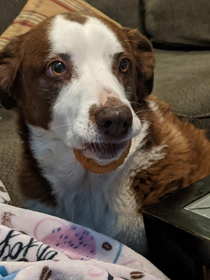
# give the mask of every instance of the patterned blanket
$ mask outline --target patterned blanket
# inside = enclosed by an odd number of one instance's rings
[[[99,280],[124,279],[142,279],[146,280],[167,279],[158,269],[142,256],[115,240],[89,229],[62,219],[44,214],[15,207],[9,205],[10,199],[3,185],[0,180],[0,275],[0,279],[14,280],[23,280],[27,279],[34,280],[45,280],[58,279],[63,280],[67,279],[78,280],[86,280],[95,279]]]

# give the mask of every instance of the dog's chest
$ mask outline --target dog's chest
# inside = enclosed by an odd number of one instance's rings
[[[54,209],[40,209],[44,206],[38,205],[39,211],[47,212],[90,227],[107,234],[113,236],[116,227],[116,223],[125,224],[125,222],[119,220],[119,216],[124,218],[128,213],[132,216],[137,215],[137,210],[136,201],[133,194],[127,186],[122,187],[122,180],[123,168],[108,174],[98,175],[86,171],[75,158],[72,150],[66,146],[58,139],[53,139],[48,135],[35,134],[31,138],[30,144],[34,155],[38,162],[42,170],[42,175],[49,181],[52,188],[52,192],[56,198],[57,207]]]
[[[136,200],[133,193],[126,185],[122,186],[120,183],[121,173],[113,175],[96,175],[84,170],[75,162],[76,167],[73,171],[68,168],[73,157],[70,152],[65,154],[66,161],[57,162],[56,166],[46,167],[45,166],[43,176],[49,180],[52,188],[52,192],[56,198],[56,207],[52,208],[34,201],[27,201],[24,206],[31,209],[57,216],[81,225],[88,227],[106,235],[114,238],[128,245],[138,251],[143,252],[145,247],[144,228],[142,218],[137,212],[137,207]],[[141,237],[138,242],[133,237],[135,236]]]
[[[146,168],[154,162],[162,157],[160,148],[158,148],[159,152],[153,153],[153,160],[146,161],[139,158],[139,154],[135,155],[135,151],[142,139],[136,139],[135,144],[131,148],[132,153],[125,163],[115,171],[107,174],[97,175],[86,171],[75,158],[72,150],[63,144],[61,140],[52,138],[51,134],[45,134],[33,129],[30,145],[34,155],[38,162],[42,170],[42,174],[50,183],[52,191],[56,199],[56,207],[52,208],[32,200],[26,201],[24,206],[31,209],[58,216],[73,222],[86,226],[111,237],[115,238],[142,253],[146,243],[143,223],[142,218],[138,213],[139,206],[136,201],[134,193],[130,188],[132,169],[135,174],[136,166]]]

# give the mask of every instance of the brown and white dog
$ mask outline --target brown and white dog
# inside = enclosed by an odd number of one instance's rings
[[[210,173],[210,144],[203,133],[189,124],[180,122],[175,115],[170,112],[169,106],[151,94],[153,84],[153,72],[155,61],[151,45],[148,40],[137,31],[121,27],[105,19],[92,16],[63,14],[48,19],[29,31],[10,42],[0,54],[0,101],[5,108],[15,110],[18,117],[18,128],[23,148],[18,180],[25,199],[24,207],[58,216],[93,229],[119,240],[139,252],[144,252],[146,244],[143,222],[141,212],[145,207],[156,202],[166,194],[185,187]],[[82,166],[75,158],[73,149],[80,149],[86,157],[91,158],[100,165],[105,165],[119,158],[123,152],[127,142],[132,139],[131,147],[125,162],[114,171],[106,174],[97,175],[86,170]]]

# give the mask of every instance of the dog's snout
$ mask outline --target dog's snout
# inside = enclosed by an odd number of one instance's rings
[[[106,107],[102,108],[99,112],[97,112],[95,116],[97,125],[100,130],[104,135],[112,137],[121,137],[125,135],[131,127],[132,125],[132,119],[133,119],[131,111],[128,107],[124,105],[125,106],[113,107]]]

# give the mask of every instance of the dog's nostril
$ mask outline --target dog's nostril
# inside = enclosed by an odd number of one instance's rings
[[[108,128],[112,125],[112,121],[108,120],[106,120],[104,124],[105,129],[106,128]]]
[[[132,118],[131,120],[125,121],[123,125],[124,128],[130,128],[132,124]]]

